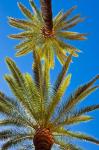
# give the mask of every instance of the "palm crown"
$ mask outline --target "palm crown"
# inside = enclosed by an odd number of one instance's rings
[[[4,93],[0,92],[0,112],[6,115],[5,118],[0,120],[0,126],[4,127],[8,126],[10,127],[6,129],[0,133],[0,139],[6,140],[1,149],[2,150],[6,150],[23,142],[28,139],[31,142],[26,144],[22,147],[21,143],[19,149],[30,149],[34,149],[35,146],[37,150],[45,149],[44,150],[52,149],[51,148],[53,144],[59,145],[60,149],[81,150],[76,145],[72,144],[70,139],[74,138],[87,141],[92,142],[99,145],[99,141],[92,137],[82,133],[76,132],[71,131],[70,125],[76,124],[88,121],[93,119],[93,118],[85,114],[89,112],[94,110],[99,109],[99,105],[95,105],[87,106],[80,109],[75,106],[91,93],[96,90],[99,86],[92,86],[98,78],[99,80],[99,76],[97,76],[89,82],[81,86],[73,92],[67,100],[63,100],[63,106],[61,106],[60,101],[65,91],[69,85],[71,77],[71,74],[67,74],[68,67],[71,61],[72,55],[68,56],[66,62],[61,71],[53,87],[50,82],[49,71],[46,62],[43,67],[42,65],[39,54],[34,52],[33,79],[29,73],[22,74],[14,62],[9,58],[5,59],[12,74],[10,75],[5,75],[5,78],[17,99],[7,97]],[[14,128],[14,126],[19,127],[19,128]],[[20,126],[22,130],[20,131]],[[13,130],[11,127],[12,124]]]
[[[76,7],[77,6],[75,6],[70,9],[65,13],[64,13],[61,11],[59,12],[57,16],[56,15],[52,21],[52,17],[51,2],[50,0],[46,1],[47,0],[41,0],[41,11],[38,10],[34,2],[35,1],[30,0],[30,4],[33,10],[33,13],[30,12],[23,4],[19,3],[18,4],[18,5],[20,9],[27,19],[28,20],[15,19],[10,17],[9,20],[10,25],[16,28],[23,30],[23,32],[16,34],[14,34],[10,35],[11,38],[16,39],[22,40],[22,43],[18,44],[15,48],[19,51],[16,54],[16,56],[21,56],[33,51],[34,50],[38,51],[41,57],[45,59],[46,62],[47,60],[48,66],[49,67],[54,67],[54,53],[62,64],[64,64],[66,60],[68,53],[72,53],[72,51],[74,51],[73,55],[76,57],[78,56],[77,52],[81,51],[80,50],[71,45],[70,45],[66,42],[63,41],[63,39],[66,40],[82,40],[86,39],[85,36],[87,34],[80,34],[82,33],[68,31],[68,30],[76,25],[84,19],[81,19],[79,14],[69,19],[68,18],[69,16]]]

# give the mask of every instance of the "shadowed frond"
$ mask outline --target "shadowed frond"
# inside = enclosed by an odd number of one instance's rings
[[[12,133],[11,130],[7,130],[5,131],[1,131],[0,134],[0,140],[4,140],[12,137]]]
[[[98,109],[99,109],[99,105],[91,105],[93,106],[89,106],[79,109],[81,110],[76,111],[75,115],[81,115],[89,112],[94,111]]]
[[[83,149],[78,147],[75,145],[71,143],[66,143],[60,140],[55,139],[55,143],[59,145],[61,150],[83,150]]]
[[[4,144],[3,145],[1,148],[1,150],[4,150],[9,148],[17,144],[18,144],[23,141],[27,139],[32,139],[32,135],[20,135],[16,137],[11,139],[11,140],[8,141]]]
[[[42,83],[43,85],[42,80],[43,80],[42,75],[42,67],[40,57],[38,53],[34,52],[33,55],[34,60],[33,69],[34,76],[36,87],[37,85],[37,89],[38,87],[40,91],[42,94]]]

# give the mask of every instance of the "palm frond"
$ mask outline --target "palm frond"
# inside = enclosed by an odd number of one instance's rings
[[[99,144],[99,140],[96,139],[88,135],[81,133],[77,132],[79,133],[65,130],[62,128],[61,128],[57,130],[58,134],[59,134],[63,136],[68,136],[72,138],[76,138],[77,139],[86,141],[91,142],[95,144]]]
[[[48,107],[47,116],[48,121],[49,119],[52,115],[61,98],[63,96],[64,92],[67,88],[69,85],[71,77],[71,74],[69,74],[64,80],[61,84],[59,88],[56,92],[52,99],[52,100],[49,105]]]
[[[68,30],[69,28],[71,28],[84,20],[84,19],[80,17],[80,15],[79,14],[65,21],[60,23],[60,24],[58,25],[58,28],[55,29],[57,30],[57,33],[58,31],[64,31],[66,27],[67,28],[66,30]],[[67,27],[68,27],[68,28]]]
[[[26,40],[28,41],[24,41],[20,43],[18,45],[17,44],[15,48],[17,49],[15,50],[26,48],[28,46],[29,48],[32,43],[31,40]]]
[[[7,58],[6,61],[13,76],[13,78],[10,76],[6,75],[5,78],[8,82],[9,84],[9,85],[17,97],[17,98],[21,99],[22,102],[23,100],[23,104],[25,102],[28,106],[28,108],[31,112],[32,110],[31,105],[29,99],[28,100],[29,96],[27,92],[27,90],[25,86],[24,78],[22,74],[18,68],[17,67],[15,63],[9,58]]]
[[[78,57],[77,51],[78,52],[82,52],[80,50],[73,46],[63,42],[64,41],[62,41],[58,39],[57,40],[57,41],[60,47],[62,47],[62,49],[63,49],[67,52],[71,54],[73,55],[71,56]]]
[[[26,47],[16,53],[17,58],[18,57],[29,53],[33,51],[33,47]]]
[[[74,21],[68,24],[67,25],[67,21],[65,25],[64,23],[64,28],[63,26],[62,30],[67,30],[74,27],[75,26],[79,23],[84,21],[84,19],[83,18],[79,18]]]
[[[72,108],[76,105],[77,105],[78,101],[79,102],[93,92],[98,89],[98,86],[97,86],[90,88],[94,83],[97,79],[98,81],[99,76],[96,76],[95,78],[86,84],[85,84],[76,90],[74,94],[72,94],[69,98],[64,104],[63,109],[62,107],[58,115],[58,117],[53,121],[56,122],[63,116],[68,112],[70,112]]]
[[[62,19],[63,14],[62,10],[60,11],[59,12],[56,16],[55,16],[53,20],[53,24],[54,26],[52,27],[55,27],[57,23],[60,19],[61,17]]]
[[[62,38],[68,39],[71,40],[85,40],[86,38],[84,37],[88,34],[82,34],[75,32],[66,31],[66,32],[61,31],[56,34]]]
[[[66,143],[63,141],[55,139],[55,143],[59,145],[61,150],[83,150],[83,149],[78,147],[75,145],[71,143]]]
[[[4,150],[12,147],[13,146],[14,146],[19,143],[27,139],[32,139],[33,138],[32,135],[20,135],[18,136],[14,138],[13,138],[5,143],[3,145],[1,148],[1,150]]]
[[[62,50],[62,49],[56,39],[54,39],[53,42],[53,48],[56,55],[61,64],[64,65],[66,61],[67,56],[66,55],[66,51]]]
[[[65,106],[64,104],[64,109],[66,112],[73,108],[73,106],[74,106],[83,99],[85,99],[85,97],[86,97],[99,88],[97,87],[99,86],[94,86],[96,87],[91,88],[87,90],[86,90],[76,97],[74,98],[72,95],[70,98],[67,102]],[[75,93],[74,95],[76,96]]]
[[[28,101],[22,90],[17,84],[11,76],[6,75],[5,78],[5,79],[8,83],[9,86],[14,94],[18,99],[23,106],[24,106],[25,110],[27,110],[27,112],[31,115],[32,115],[32,111],[31,106],[29,102],[29,98]]]
[[[42,116],[41,119],[42,121],[44,114],[45,103],[44,101],[44,97],[43,93],[44,95],[43,90],[43,77],[42,66],[39,54],[38,53],[34,51],[33,55],[34,61],[33,67],[34,79],[36,86],[38,89],[40,96],[40,105],[41,103],[40,107],[40,111],[42,115],[40,116]]]
[[[32,23],[32,22],[24,20],[14,18],[10,17],[7,19],[9,20],[9,24],[14,27],[17,28],[24,30],[28,30],[29,28],[29,30],[33,28],[33,26],[34,26],[36,25]]]
[[[86,98],[84,97],[86,97],[99,88],[98,86],[95,86],[91,88],[91,87],[94,83],[97,79],[98,81],[99,76],[96,76],[95,78],[86,84],[85,84],[79,88],[73,93],[75,94],[72,94],[69,98],[64,104],[63,108],[60,110],[59,115],[57,118],[58,120],[61,116],[62,118],[62,115],[67,114],[65,113],[71,111],[71,110],[76,104],[77,106],[77,103],[84,99]]]
[[[45,63],[47,63],[49,69],[54,67],[54,55],[53,44],[51,40],[49,39],[45,45],[46,46],[42,49],[44,49],[44,53],[43,58],[45,58]]]
[[[0,92],[0,112],[4,114],[9,118],[10,117],[15,118],[16,117],[20,119],[18,120],[21,120],[27,124],[32,127],[33,123],[33,121],[32,123],[29,119],[28,121],[28,116],[24,111],[23,113],[23,108],[19,101],[13,98],[11,98],[5,95],[4,93]]]
[[[41,15],[34,2],[34,0],[29,0],[29,1],[34,13],[38,18],[38,20],[39,18],[41,22]]]
[[[67,18],[72,12],[72,11],[76,9],[77,6],[74,6],[67,11],[67,12],[62,15],[61,16],[60,18],[54,26],[55,29],[58,28],[58,27],[62,21],[63,23]]]
[[[77,124],[82,122],[86,122],[92,120],[93,118],[89,116],[71,116],[73,117],[68,117],[63,121],[59,121],[61,122],[57,123],[57,127],[60,126],[62,126],[60,127],[67,125],[65,126],[70,125],[72,125]]]
[[[78,14],[73,17],[67,20],[65,23],[71,23],[75,21],[80,18],[80,14]]]
[[[99,105],[91,105],[93,106],[89,106],[82,108],[79,110],[75,112],[75,115],[81,115],[95,110],[99,109]]]
[[[68,56],[66,62],[63,67],[60,73],[59,74],[54,86],[54,90],[57,91],[61,84],[64,79],[67,72],[72,58],[72,54]]]
[[[34,79],[36,80],[34,80],[36,85],[40,92],[41,92],[42,88],[42,67],[39,54],[34,51],[33,54],[34,62],[33,67]]]
[[[22,127],[22,126],[25,127],[30,127],[34,129],[36,128],[36,126],[26,121],[19,117],[14,117],[16,118],[10,118],[3,120],[0,121],[0,126],[10,126],[10,125]]]
[[[50,93],[49,95],[50,91],[50,85],[51,87],[50,82],[50,70],[47,63],[45,62],[43,66],[43,91],[44,99],[46,99],[46,103],[45,101],[46,105],[49,99],[50,95]]]
[[[23,4],[19,3],[18,2],[18,6],[21,11],[28,19],[33,20],[34,16],[32,14]]]
[[[27,72],[24,76],[25,83],[27,91],[27,92],[29,95],[29,97],[32,109],[32,113],[34,117],[36,120],[36,121],[39,120],[41,109],[41,98],[36,86],[35,85],[33,81],[31,76],[30,76]]]
[[[5,140],[9,138],[11,138],[12,134],[11,130],[3,130],[5,131],[1,131],[0,134],[0,140]]]
[[[7,97],[4,93],[0,91],[0,112],[1,112],[7,115],[8,116],[12,116],[16,114],[16,116],[19,116],[23,118],[23,112],[22,114],[18,106],[20,104],[17,103],[16,105],[16,102],[14,98]]]
[[[17,82],[19,86],[22,86],[24,83],[23,75],[22,74],[18,68],[13,60],[9,58],[6,58],[6,62],[14,78]]]
[[[33,32],[31,31],[27,31],[23,32],[15,34],[10,35],[9,37],[15,39],[20,39],[18,40],[22,39],[27,38],[32,38],[33,36]]]

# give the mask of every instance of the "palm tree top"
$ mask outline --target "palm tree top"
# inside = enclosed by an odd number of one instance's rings
[[[88,135],[79,132],[75,132],[71,130],[71,125],[85,122],[94,119],[87,113],[94,110],[99,109],[99,105],[86,106],[83,108],[77,108],[77,104],[84,100],[86,97],[97,89],[98,89],[98,86],[93,86],[94,83],[99,79],[99,75],[93,78],[92,80],[76,89],[70,96],[70,97],[63,100],[61,99],[65,91],[68,87],[70,83],[71,78],[71,74],[66,74],[71,61],[73,55],[69,55],[64,66],[63,67],[54,84],[55,85],[51,85],[50,80],[49,74],[49,70],[46,62],[43,67],[40,58],[39,53],[34,52],[33,77],[27,73],[22,74],[21,72],[12,59],[6,57],[6,61],[11,73],[10,75],[5,75],[5,78],[9,86],[16,98],[11,98],[7,97],[4,93],[0,92],[0,112],[6,115],[5,119],[0,118],[0,127],[2,126],[4,127],[9,126],[9,128],[5,128],[5,130],[0,133],[0,139],[6,140],[1,149],[2,150],[6,150],[11,147],[18,145],[18,143],[28,140],[32,143],[25,145],[22,149],[34,149],[34,145],[39,150],[42,145],[42,138],[46,145],[44,150],[50,149],[54,143],[62,149],[67,149],[79,150],[81,149],[70,142],[73,138],[87,141],[92,142],[99,145],[99,140],[96,139]],[[62,100],[63,106],[59,105],[61,100]],[[17,125],[17,129],[11,126],[16,127]],[[22,129],[20,132],[20,126]],[[75,109],[76,106],[76,111]]]
[[[67,43],[69,42],[66,41],[71,40],[85,40],[86,38],[85,39],[86,34],[84,34],[76,32],[69,31],[69,29],[73,27],[83,20],[80,16],[79,14],[75,15],[74,17],[70,18],[69,17],[72,12],[72,11],[76,9],[76,6],[75,6],[70,9],[65,13],[64,14],[61,10],[54,18],[52,18],[51,1],[49,0],[47,1],[41,0],[41,10],[38,10],[33,0],[29,0],[29,2],[33,11],[32,12],[23,5],[24,4],[18,3],[19,8],[26,18],[27,19],[17,19],[10,17],[9,18],[9,24],[14,27],[22,30],[22,32],[15,34],[10,35],[10,38],[15,39],[21,40],[22,42],[17,45],[16,48],[17,51],[16,56],[21,56],[33,51],[34,50],[38,51],[41,58],[43,58],[46,62],[47,60],[48,65],[50,68],[54,67],[54,63],[55,55],[56,55],[60,62],[63,64],[65,63],[68,53],[72,53],[72,51],[74,51],[73,56],[77,57],[78,56],[77,52],[80,52],[80,50],[73,46]]]

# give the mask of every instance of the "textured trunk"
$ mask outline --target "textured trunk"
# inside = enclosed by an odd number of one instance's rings
[[[49,33],[49,35],[52,31],[53,27],[52,14],[51,0],[40,0],[41,4],[41,9],[44,22],[44,26],[45,32]]]
[[[49,130],[47,129],[41,129],[41,128],[37,130],[33,140],[33,142],[35,146],[35,150],[51,150],[52,146],[54,142],[53,137]]]

